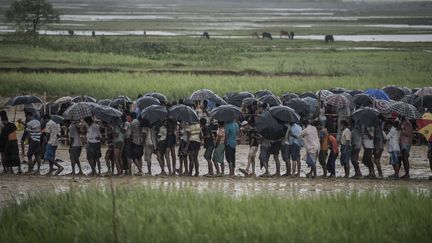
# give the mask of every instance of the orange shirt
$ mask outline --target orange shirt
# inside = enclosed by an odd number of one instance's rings
[[[339,152],[338,144],[336,139],[333,135],[329,135],[328,140],[331,146],[331,149],[334,154],[338,154]]]

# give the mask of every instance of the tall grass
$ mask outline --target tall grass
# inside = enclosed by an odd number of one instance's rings
[[[429,242],[432,235],[432,200],[430,196],[416,195],[407,191],[393,192],[386,196],[376,194],[358,195],[354,194],[302,199],[298,198],[280,198],[268,195],[250,197],[234,198],[225,195],[207,193],[201,194],[185,190],[161,191],[136,188],[132,189],[118,188],[116,194],[116,216],[115,221],[119,242],[343,242]],[[89,189],[82,191],[73,191],[65,193],[41,195],[18,204],[14,203],[1,210],[0,218],[0,242],[113,242],[112,216],[113,212],[110,191]]]

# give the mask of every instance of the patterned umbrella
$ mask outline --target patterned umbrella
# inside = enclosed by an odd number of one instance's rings
[[[432,95],[424,95],[426,96],[418,97],[415,100],[415,106],[420,107],[428,108],[432,108]]]
[[[322,100],[329,96],[334,94],[334,93],[328,90],[320,90],[316,92],[317,98],[320,96]]]
[[[324,98],[324,102],[337,108],[346,108],[351,106],[351,103],[349,99],[345,96],[341,94],[336,94],[329,96],[325,99]]]
[[[167,97],[163,94],[155,92],[150,92],[152,93],[147,93],[143,95],[146,96],[150,96],[155,98],[159,100],[160,103],[167,104],[168,102],[168,101]]]
[[[213,98],[216,96],[211,90],[207,89],[200,89],[202,90],[198,90],[192,93],[190,97],[191,100],[204,100],[208,99]]]
[[[177,121],[181,121],[189,123],[196,123],[199,121],[198,117],[196,113],[191,107],[184,105],[176,105],[169,108],[169,117],[176,119]]]
[[[102,105],[110,106],[108,105],[113,101],[109,99],[101,99],[103,100],[99,100],[97,103],[97,104]]]
[[[277,106],[282,104],[282,103],[276,96],[272,95],[264,95],[266,96],[261,96],[259,99],[260,102],[265,103],[271,106]]]
[[[91,112],[96,118],[102,121],[109,123],[114,123],[119,121],[122,115],[122,113],[118,110],[114,108],[108,106],[98,105],[98,106],[92,109]]]
[[[380,113],[379,111],[373,108],[369,107],[364,107],[357,110],[352,114],[352,118],[355,122],[356,124],[368,126],[375,126],[379,124],[379,119],[378,117]]]
[[[372,106],[374,101],[369,95],[363,94],[358,94],[354,96],[353,101],[357,107],[363,107]]]
[[[68,108],[67,108],[63,114],[63,117],[68,120],[79,120],[83,119],[87,117],[91,117],[92,115],[91,111],[93,107],[87,103],[85,102],[80,102],[74,104]]]
[[[416,119],[421,117],[420,113],[418,111],[414,106],[407,103],[401,101],[397,101],[390,105],[387,110],[387,113],[396,113],[399,115],[404,116],[409,119]]]
[[[238,107],[231,105],[221,105],[221,106],[214,108],[210,113],[211,118],[212,118],[218,121],[222,121],[227,122],[232,121],[241,116],[241,111]]]
[[[274,106],[269,109],[270,114],[275,118],[283,122],[298,122],[300,121],[300,117],[295,111],[295,110],[289,107],[285,106]]]
[[[26,95],[22,96],[16,96],[10,99],[5,105],[8,106],[15,106],[25,104],[39,103],[43,103],[43,102],[39,97],[31,95]]]
[[[416,103],[417,98],[419,97],[413,94],[408,94],[404,96],[401,100],[402,101],[413,105],[417,104]]]
[[[426,139],[427,141],[432,142],[432,113],[425,113],[422,117],[421,119],[417,119],[417,122],[418,132],[423,135]]]
[[[72,100],[72,102],[78,103],[79,102],[91,102],[96,103],[96,99],[92,97],[88,96],[75,96]]]
[[[420,96],[428,95],[432,95],[432,87],[423,87],[425,88],[421,88],[415,92],[415,95]]]
[[[159,100],[153,97],[149,96],[144,96],[140,98],[136,101],[137,108],[144,109],[149,106],[154,105],[159,105],[161,104]]]
[[[375,99],[380,100],[384,100],[389,101],[390,99],[386,93],[383,90],[379,89],[369,89],[365,91],[365,95],[366,94],[374,98]]]
[[[383,113],[387,113],[387,111],[390,105],[390,102],[389,101],[381,100],[375,100],[374,102],[374,106],[379,112],[385,114]]]
[[[383,90],[389,97],[390,99],[398,101],[402,99],[405,95],[405,93],[403,89],[399,87],[395,86],[386,86],[388,87],[384,87]]]
[[[411,89],[407,87],[402,87],[400,88],[404,91],[405,95],[409,95],[413,94],[412,89]]]
[[[159,105],[152,105],[147,107],[142,111],[141,116],[142,119],[150,124],[154,124],[155,122],[164,120],[166,117],[168,113],[168,112],[165,106]]]

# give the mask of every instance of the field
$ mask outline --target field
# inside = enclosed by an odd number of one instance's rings
[[[142,241],[157,242],[325,242],[408,242],[429,242],[431,236],[431,196],[417,195],[403,190],[384,196],[378,194],[348,195],[341,194],[333,197],[301,198],[281,198],[269,195],[236,198],[216,193],[208,193],[198,194],[184,189],[163,191],[134,187],[130,188],[99,190],[72,190],[66,193],[41,195],[18,204],[11,204],[3,210],[0,220],[0,242],[56,242],[60,241],[73,242],[138,242]]]

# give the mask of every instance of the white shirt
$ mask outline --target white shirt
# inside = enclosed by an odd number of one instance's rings
[[[45,130],[48,135],[49,133],[49,139],[47,143],[53,146],[57,146],[58,144],[58,142],[57,137],[60,135],[61,131],[60,125],[51,120],[49,120],[46,125],[46,129]]]
[[[341,138],[341,144],[344,145],[351,145],[346,143],[349,141],[351,141],[351,131],[347,128],[345,128],[342,133]]]
[[[87,142],[90,143],[98,143],[101,141],[96,139],[96,138],[100,138],[101,136],[100,130],[99,126],[95,123],[91,123],[93,124],[89,126],[91,127],[88,127],[87,134]]]
[[[394,127],[392,126],[388,134],[386,134],[383,132],[384,137],[387,141],[387,146],[388,152],[400,151],[399,138],[400,140],[400,131],[399,131]]]
[[[316,127],[309,125],[300,133],[300,137],[303,137],[304,141],[305,147],[308,153],[318,153],[320,149],[320,141],[318,136],[318,132],[316,128]]]

